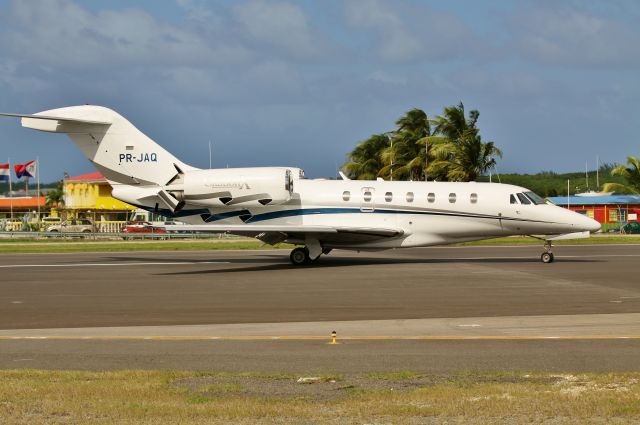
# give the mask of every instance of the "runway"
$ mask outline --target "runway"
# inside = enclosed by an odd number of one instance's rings
[[[296,269],[288,264],[288,251],[224,251],[64,254],[7,254],[0,256],[0,368],[20,367],[105,369],[114,368],[168,368],[242,370],[323,370],[352,369],[448,371],[461,369],[588,370],[640,370],[635,354],[640,346],[640,288],[637,263],[640,258],[640,245],[586,245],[556,247],[556,263],[544,265],[539,260],[540,247],[448,247],[399,250],[377,253],[333,253],[314,266]],[[327,345],[330,331],[338,331],[340,345]]]

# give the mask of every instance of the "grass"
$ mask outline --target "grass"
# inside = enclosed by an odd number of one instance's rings
[[[472,373],[444,376],[421,375],[411,372],[385,373],[343,377],[339,380],[322,379],[312,384],[296,384],[296,376],[150,371],[85,372],[78,371],[6,370],[0,372],[0,424],[81,424],[85,423],[152,424],[176,423],[185,424],[220,423],[258,424],[277,423],[334,423],[338,424],[363,423],[545,423],[637,423],[640,419],[640,373],[557,375],[546,373]],[[280,391],[284,387],[299,389],[300,393]]]
[[[267,245],[257,240],[246,239],[232,240],[224,240],[211,239],[207,240],[188,240],[166,241],[159,240],[139,241],[92,241],[56,240],[52,241],[32,240],[0,240],[0,253],[62,253],[85,252],[118,252],[141,251],[182,251],[205,250],[241,250],[290,248],[292,246],[285,244],[279,244],[275,246]]]

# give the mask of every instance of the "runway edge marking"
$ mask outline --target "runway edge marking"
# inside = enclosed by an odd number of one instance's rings
[[[207,336],[203,335],[193,336],[62,336],[58,335],[46,336],[0,336],[0,341],[15,340],[91,340],[114,341],[118,340],[131,341],[182,341],[199,340],[222,341],[280,341],[284,340],[297,341],[315,340],[319,341],[330,340],[325,336],[285,335],[281,336],[273,335],[265,336],[261,335],[251,336]],[[469,336],[444,335],[440,336],[341,336],[339,340],[366,341],[407,340],[440,341],[465,340],[582,340],[640,340],[640,335],[625,335],[619,336],[593,335],[547,336],[541,335],[523,336],[501,335]]]

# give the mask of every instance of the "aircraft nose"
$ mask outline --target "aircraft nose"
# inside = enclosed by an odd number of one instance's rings
[[[583,231],[595,232],[601,229],[601,224],[597,221],[588,217],[582,215],[578,215],[577,220],[576,227],[579,227]]]

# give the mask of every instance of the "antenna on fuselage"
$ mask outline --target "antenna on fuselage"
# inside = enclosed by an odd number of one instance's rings
[[[210,139],[208,144],[209,146],[209,169],[212,169],[212,144]]]

